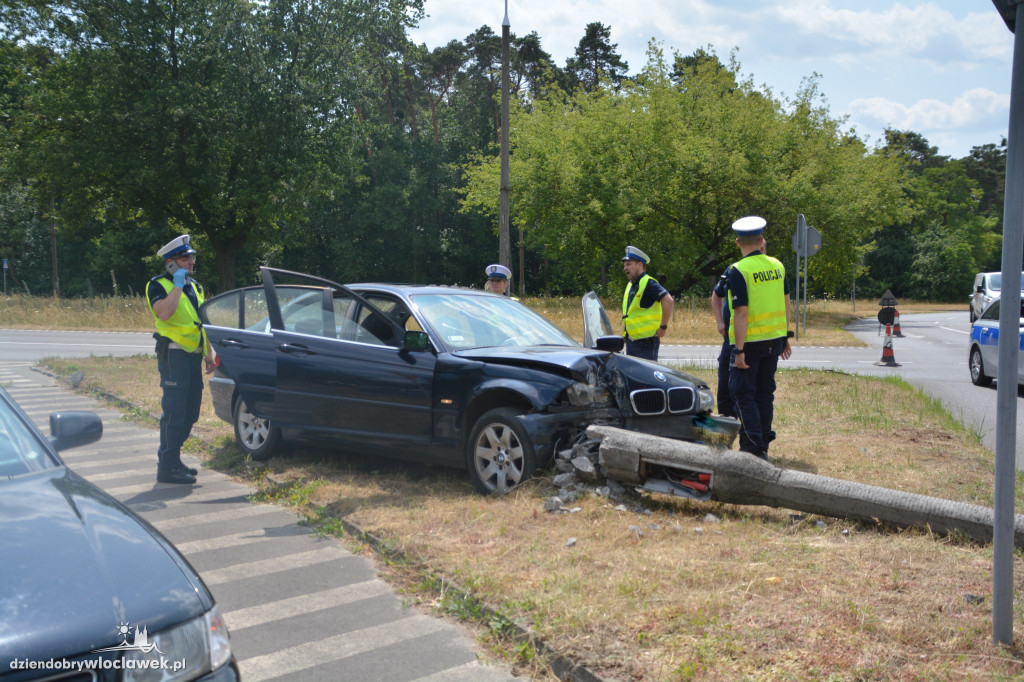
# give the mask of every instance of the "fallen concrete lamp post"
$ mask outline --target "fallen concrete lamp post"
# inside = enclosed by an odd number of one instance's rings
[[[638,433],[607,426],[591,426],[586,430],[589,438],[600,439],[599,464],[604,476],[655,491],[671,493],[681,488],[671,480],[698,471],[707,483],[707,493],[703,498],[731,504],[770,506],[823,515],[925,529],[944,535],[962,535],[981,542],[990,543],[993,537],[993,509],[780,468],[746,453]],[[1014,521],[1014,545],[1024,549],[1024,515],[1016,514]],[[685,490],[683,496],[698,497]],[[657,479],[668,475],[669,481]]]

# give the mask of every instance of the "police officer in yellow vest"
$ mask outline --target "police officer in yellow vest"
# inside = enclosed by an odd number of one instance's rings
[[[160,422],[157,481],[162,483],[193,484],[196,480],[197,470],[183,464],[180,457],[181,449],[200,413],[203,385],[202,373],[204,360],[206,372],[211,374],[214,369],[213,357],[197,313],[204,300],[203,287],[190,277],[196,263],[196,252],[190,245],[190,235],[180,235],[160,249],[157,254],[164,259],[166,272],[151,279],[147,286],[147,298],[155,320],[157,345],[156,350],[162,390],[162,416]]]
[[[763,231],[767,221],[757,215],[738,219],[732,226],[737,235],[736,243],[744,256],[729,268],[726,274],[729,290],[729,309],[732,321],[728,338],[733,346],[729,375],[729,388],[741,423],[740,449],[767,460],[768,445],[776,436],[772,430],[775,377],[779,358],[788,359],[791,354],[788,329],[791,305],[784,267],[781,262],[762,253]]]
[[[626,255],[622,258],[624,272],[629,280],[624,291],[622,307],[625,335],[626,355],[657,361],[660,345],[660,340],[666,332],[675,302],[669,292],[645,272],[650,259],[644,252],[633,246],[626,246]]]

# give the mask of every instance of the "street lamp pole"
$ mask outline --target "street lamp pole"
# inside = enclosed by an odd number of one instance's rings
[[[510,52],[510,24],[506,2],[502,28],[501,117],[500,148],[500,198],[499,263],[511,269],[510,224],[509,214],[510,210],[509,131],[509,117],[510,107],[509,100],[510,78],[509,72]]]

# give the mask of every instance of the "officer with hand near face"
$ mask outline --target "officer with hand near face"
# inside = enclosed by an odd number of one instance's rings
[[[199,417],[203,386],[203,363],[207,373],[212,373],[215,366],[212,352],[201,325],[197,311],[204,301],[203,287],[191,277],[196,261],[196,251],[190,246],[190,235],[180,235],[157,251],[164,260],[165,272],[151,279],[147,286],[147,297],[156,327],[156,349],[162,392],[157,481],[162,483],[195,484],[198,471],[183,464],[180,456],[181,448]]]

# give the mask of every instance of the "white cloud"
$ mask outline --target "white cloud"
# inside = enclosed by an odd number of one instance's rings
[[[839,50],[909,57],[915,55],[939,61],[958,60],[1008,60],[1012,52],[1012,39],[994,7],[985,12],[970,13],[960,18],[932,2],[919,3],[909,7],[897,2],[881,11],[836,9],[829,0],[797,0],[778,5],[774,11],[783,22],[792,26],[805,35],[828,38],[837,42]]]
[[[992,119],[1001,114],[1008,118],[1009,106],[1009,95],[1000,94],[984,88],[974,88],[963,93],[950,103],[934,99],[921,99],[909,105],[883,98],[862,98],[853,100],[848,107],[851,115],[860,120],[872,120],[889,127],[907,130],[948,130],[972,126],[986,120]]]
[[[600,22],[611,28],[611,38],[634,74],[645,66],[645,48],[652,37],[662,45],[670,62],[673,51],[686,55],[710,44],[724,62],[736,47],[742,77],[752,76],[755,83],[765,83],[778,95],[795,92],[804,78],[818,72],[821,92],[837,116],[848,114],[859,132],[877,139],[886,125],[919,132],[952,156],[965,155],[972,145],[997,141],[1007,128],[1008,96],[996,94],[1009,91],[1013,39],[990,0],[685,0],[634,0],[624,12],[622,3],[609,0],[507,0],[512,31],[521,37],[535,30],[558,66],[572,56],[588,22]],[[503,0],[426,0],[426,11],[432,15],[411,37],[433,48],[464,37],[484,24],[500,35],[504,6]]]

